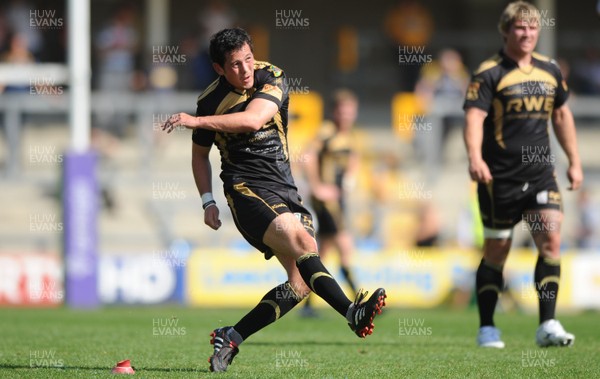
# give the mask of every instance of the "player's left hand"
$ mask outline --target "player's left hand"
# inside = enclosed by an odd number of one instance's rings
[[[171,133],[176,127],[181,126],[189,129],[193,129],[197,128],[197,117],[192,116],[188,114],[182,112],[178,113],[172,115],[162,126],[162,130],[168,132],[166,133]]]
[[[219,217],[219,211],[218,206],[214,205],[212,205],[205,209],[204,214],[204,220],[205,224],[212,228],[212,229],[217,230],[221,227],[222,223]]]
[[[569,181],[571,185],[568,189],[571,190],[576,190],[580,188],[583,182],[583,177],[584,179],[583,172],[581,166],[582,165],[570,165],[567,171],[567,176]]]

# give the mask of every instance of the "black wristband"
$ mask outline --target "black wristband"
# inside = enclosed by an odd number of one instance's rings
[[[202,205],[202,206],[204,210],[210,206],[212,205],[216,205],[216,201],[212,200],[210,200],[208,201]]]

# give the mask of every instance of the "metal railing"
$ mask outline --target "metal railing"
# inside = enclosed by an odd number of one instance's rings
[[[119,114],[132,115],[140,145],[142,168],[145,173],[150,168],[152,152],[153,117],[158,114],[167,114],[182,111],[194,114],[195,110],[194,106],[198,93],[174,92],[170,93],[149,94],[97,93],[92,94],[92,115],[97,116],[104,114]],[[8,155],[6,159],[5,176],[10,178],[18,176],[20,171],[21,141],[23,116],[28,114],[49,115],[68,115],[69,109],[68,93],[64,92],[59,95],[40,95],[27,93],[6,93],[0,96],[0,111],[3,115],[2,122],[5,128]]]
[[[133,121],[136,127],[141,153],[141,173],[145,174],[150,170],[153,151],[152,134],[156,126],[154,122],[155,115],[162,115],[182,111],[194,113],[195,109],[194,105],[198,96],[197,92],[123,93],[97,93],[92,93],[92,114],[96,116],[104,114],[121,114],[133,116]],[[64,91],[56,95],[49,95],[33,94],[29,92],[21,93],[5,93],[0,96],[0,112],[2,116],[0,121],[4,126],[7,144],[7,151],[6,164],[3,173],[5,177],[17,177],[20,171],[21,141],[23,115],[68,115],[69,109],[68,93]],[[444,117],[459,117],[463,115],[462,100],[447,100],[441,99],[435,101],[426,117],[432,125],[442,125]],[[600,97],[573,97],[569,103],[574,114],[577,119],[595,119],[600,120]]]

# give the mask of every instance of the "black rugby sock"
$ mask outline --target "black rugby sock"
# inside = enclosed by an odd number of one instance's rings
[[[480,320],[480,326],[494,326],[493,317],[498,298],[503,286],[502,267],[487,263],[482,259],[476,274],[476,282],[477,298]]]
[[[311,290],[323,299],[339,313],[345,317],[349,307],[352,302],[346,296],[338,284],[323,265],[318,254],[314,253],[310,253],[302,256],[297,260],[296,264],[302,277]]]
[[[241,336],[244,340],[261,329],[272,323],[283,316],[296,306],[301,301],[301,297],[293,289],[289,282],[282,283],[268,292],[257,305],[236,324],[234,328]]]
[[[560,259],[555,259],[538,257],[534,273],[534,281],[536,292],[537,290],[539,305],[539,318],[540,324],[547,320],[555,318],[555,313],[558,290],[559,286],[560,272]]]

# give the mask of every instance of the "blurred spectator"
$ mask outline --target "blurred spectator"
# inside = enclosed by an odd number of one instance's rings
[[[135,55],[138,49],[138,34],[135,28],[135,12],[133,6],[127,5],[118,7],[109,23],[97,35],[95,39],[95,45],[98,54],[97,85],[99,91],[112,94],[111,101],[118,101],[118,95],[132,91],[133,75],[135,68]],[[123,132],[122,128],[128,119],[122,115],[117,115],[113,112],[108,111],[102,113],[98,118],[99,126],[112,133],[121,136]]]
[[[9,42],[9,46],[8,51],[2,54],[1,59],[3,63],[20,64],[24,64],[33,63],[35,60],[33,55],[29,48],[27,37],[24,35],[16,33],[12,33],[8,38]]]
[[[37,9],[32,3],[26,0],[12,0],[6,9],[6,16],[11,30],[17,34],[22,35],[28,42],[29,50],[37,57],[41,50],[42,46],[42,36],[39,29],[30,26],[31,17],[30,12]]]
[[[233,27],[236,21],[236,16],[226,1],[211,0],[204,9],[202,9],[199,15],[200,39],[199,48],[198,52],[192,60],[191,65],[194,71],[195,77],[194,84],[196,89],[202,90],[215,80],[217,76],[215,71],[212,67],[212,62],[210,58],[208,48],[211,37],[220,30]]]
[[[235,22],[236,18],[227,1],[215,0],[211,0],[203,10],[199,13],[199,24],[201,28],[201,33],[200,40],[203,44],[202,48],[204,49],[208,48],[211,37],[220,30],[231,27]]]
[[[577,200],[578,222],[576,229],[576,242],[577,248],[584,249],[590,249],[597,248],[598,246],[597,234],[600,229],[600,210],[598,206],[594,204],[588,189],[583,188],[579,191]]]
[[[181,40],[180,44],[182,52],[186,58],[185,64],[181,66],[178,75],[178,89],[185,90],[202,90],[209,84],[207,81],[209,77],[215,79],[217,75],[211,64],[210,60],[207,56],[201,57],[200,54],[200,47],[198,41],[198,37],[196,33],[190,33]],[[209,71],[213,71],[211,75],[206,75]]]
[[[0,63],[19,64],[19,65],[32,63],[35,61],[34,57],[28,47],[28,42],[25,35],[14,33],[8,37],[9,42],[9,46],[8,50],[0,56]],[[9,85],[5,86],[0,83],[0,93],[5,92],[24,92],[29,91],[30,88],[29,84],[15,85]]]
[[[463,99],[469,82],[469,73],[463,63],[461,55],[455,50],[451,49],[444,49],[439,52],[438,59],[422,67],[419,79],[415,88],[415,92],[422,102],[426,109],[430,107],[435,97],[441,97],[459,99]]]
[[[136,70],[136,55],[139,50],[139,36],[136,27],[136,14],[135,9],[131,4],[118,5],[109,22],[99,31],[94,40],[98,62],[96,83],[99,92],[110,95],[105,99],[104,110],[98,114],[95,126],[92,130],[92,146],[99,152],[102,159],[102,163],[113,175],[101,182],[101,192],[103,207],[111,212],[117,209],[113,188],[114,184],[116,167],[110,158],[114,157],[117,153],[120,142],[117,137],[123,137],[128,120],[128,115],[116,112],[113,108],[118,101],[122,101],[121,95],[130,93],[134,90],[142,90],[145,86],[145,79],[139,76]]]
[[[98,88],[103,91],[129,91],[131,84],[131,75],[134,69],[135,55],[138,44],[138,35],[134,25],[135,12],[130,6],[125,6],[118,9],[108,25],[99,32],[95,41],[99,59],[98,76]]]
[[[462,60],[461,55],[454,49],[445,49],[440,51],[437,59],[426,65],[421,69],[418,81],[415,87],[415,94],[418,98],[421,106],[425,111],[425,119],[430,110],[440,106],[449,101],[463,101],[469,81],[469,74]],[[428,118],[424,124],[429,127],[424,131],[417,131],[415,138],[416,152],[426,164],[429,179],[435,178],[444,153],[444,145],[452,125],[457,124],[462,125],[462,116],[453,118],[447,117],[436,122]]]
[[[209,53],[209,43],[212,36],[220,30],[233,27],[235,22],[235,16],[228,3],[224,1],[211,0],[199,13],[198,18],[198,27],[184,36],[180,43],[181,49],[186,58],[185,64],[180,66],[178,70],[178,89],[202,91],[219,76],[213,68]]]

